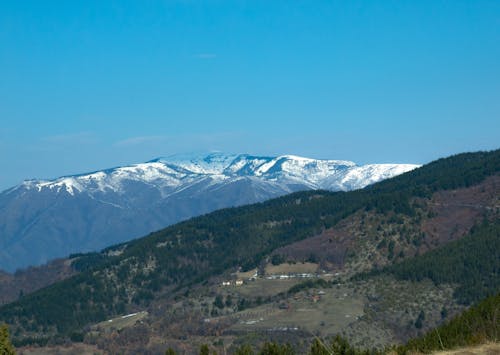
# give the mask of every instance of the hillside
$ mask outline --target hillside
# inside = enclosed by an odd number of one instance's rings
[[[399,347],[399,352],[410,351],[416,351],[424,353],[428,353],[435,350],[453,349],[490,342],[498,342],[500,334],[500,322],[499,318],[500,310],[500,292],[483,300],[474,306],[442,325],[420,337],[409,341],[403,346]]]
[[[500,219],[495,221],[486,221],[474,228],[466,237],[448,244],[444,247],[436,249],[416,258],[408,259],[400,263],[388,267],[380,273],[391,274],[401,280],[419,281],[430,278],[435,284],[457,284],[461,285],[455,290],[455,297],[461,302],[467,304],[476,302],[492,294],[500,292]]]
[[[201,337],[217,340],[217,335],[234,344],[255,333],[298,339],[316,334],[327,335],[342,332],[349,337],[364,333],[366,339],[358,338],[356,344],[385,344],[404,340],[443,321],[442,309],[446,308],[451,316],[464,308],[453,297],[456,286],[450,284],[436,285],[431,282],[398,281],[391,276],[378,276],[365,281],[349,282],[348,277],[375,267],[379,268],[431,250],[468,235],[472,227],[482,222],[498,220],[500,155],[499,150],[491,152],[467,153],[436,161],[421,168],[361,190],[346,192],[313,191],[297,193],[259,204],[222,210],[181,223],[137,240],[106,249],[100,254],[82,255],[76,262],[82,272],[78,275],[33,293],[0,308],[0,319],[11,324],[16,344],[55,339],[85,340],[117,351],[125,342],[130,350],[160,345],[154,339],[167,333],[179,347],[182,343],[182,336]],[[269,279],[275,272],[272,266],[301,265],[305,260],[316,266],[319,277],[324,282],[289,293],[289,289],[303,280],[288,277],[282,282]],[[142,323],[119,330],[116,338],[108,338],[117,331],[106,327],[84,328],[112,317],[147,310],[149,315]],[[220,281],[244,276],[230,276],[236,271],[248,271],[258,267],[258,279],[239,287],[220,288]],[[306,240],[315,241],[305,255],[297,245]],[[351,313],[341,313],[342,321],[331,322],[331,315],[347,310]],[[134,342],[134,334],[141,334],[141,341]],[[417,327],[421,312],[426,315]],[[293,321],[304,326],[296,330]],[[289,271],[305,274],[309,271]]]
[[[36,267],[32,267],[21,270],[19,270],[13,274],[4,273],[0,271],[0,304],[11,302],[22,296],[74,275],[77,271],[71,264],[71,260],[63,259],[56,259],[46,264]]]
[[[13,272],[17,269],[41,264],[58,257],[64,257],[72,253],[96,251],[113,244],[128,241],[177,222],[222,208],[237,206],[263,201],[297,191],[323,189],[332,191],[357,189],[416,168],[415,164],[373,164],[360,166],[348,161],[312,159],[294,156],[262,157],[243,154],[231,155],[213,153],[200,156],[174,156],[156,159],[148,162],[50,180],[28,180],[19,185],[0,193],[0,269]]]

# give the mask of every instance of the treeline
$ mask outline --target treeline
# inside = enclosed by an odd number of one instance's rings
[[[400,279],[416,281],[420,281],[427,278],[438,284],[446,283],[459,285],[456,289],[454,295],[457,300],[464,304],[470,304],[486,297],[500,292],[500,221],[487,221],[476,227],[465,237],[422,255],[390,266],[379,272],[374,272],[370,275],[380,273],[391,274]]]
[[[80,272],[87,271],[91,269],[95,269],[101,266],[111,258],[103,252],[91,252],[89,253],[83,253],[71,254],[68,258],[72,260],[71,265],[75,270]]]
[[[85,325],[101,321],[139,307],[144,308],[167,286],[170,294],[196,283],[202,282],[229,269],[239,266],[245,270],[255,267],[275,249],[320,233],[360,209],[375,209],[382,213],[390,210],[410,214],[414,213],[409,201],[412,196],[424,196],[441,189],[464,187],[481,182],[485,177],[500,171],[500,150],[490,152],[470,153],[439,160],[413,171],[358,191],[333,193],[322,191],[300,192],[262,203],[236,208],[228,208],[186,221],[134,241],[106,249],[106,253],[78,255],[73,266],[82,272],[76,276],[24,297],[17,302],[0,307],[0,319],[12,325],[14,337],[19,341],[41,335],[68,337],[81,331]],[[108,257],[114,249],[122,251],[120,255]]]
[[[323,279],[317,279],[315,280],[308,280],[297,284],[291,287],[287,292],[287,294],[291,295],[297,293],[301,291],[306,290],[313,288],[328,288],[332,287],[332,284]]]
[[[384,354],[384,350],[370,349],[359,349],[353,346],[344,338],[338,335],[330,341],[326,341],[316,338],[311,345],[308,352],[309,355],[380,355]],[[233,353],[235,355],[292,355],[301,354],[289,344],[282,344],[274,342],[266,342],[259,349],[255,349],[246,344],[235,349]],[[200,355],[217,355],[217,351],[214,349],[210,349],[209,345],[201,345],[199,352]],[[165,355],[176,355],[177,353],[174,349],[168,348],[165,353]]]

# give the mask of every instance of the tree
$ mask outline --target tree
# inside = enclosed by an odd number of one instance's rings
[[[391,240],[388,245],[388,257],[389,259],[393,259],[394,255],[394,250],[395,244],[394,240]]]
[[[347,340],[338,335],[336,335],[332,342],[331,348],[332,352],[330,353],[337,355],[355,355],[357,351],[356,350],[355,348],[351,347],[351,346]]]
[[[443,306],[440,313],[441,314],[441,318],[444,319],[446,318],[448,314],[448,310]]]
[[[295,353],[292,347],[288,344],[283,344],[285,345],[274,343],[272,343],[266,342],[263,347],[259,353],[259,355],[294,355]]]
[[[283,255],[279,254],[274,254],[271,258],[271,262],[273,265],[277,265],[281,264],[285,262],[285,257]]]
[[[208,345],[204,344],[202,345],[201,345],[199,354],[202,355],[209,355],[210,352],[209,349]]]
[[[232,296],[231,295],[227,295],[226,298],[225,303],[226,307],[231,307],[233,304],[232,300]]]
[[[417,329],[421,329],[423,325],[423,320],[425,320],[425,314],[422,309],[416,321],[415,322],[415,326]]]
[[[311,346],[310,353],[310,355],[330,355],[330,351],[326,345],[321,341],[317,338],[316,337]]]
[[[221,295],[217,295],[215,298],[214,305],[215,306],[220,309],[223,309],[224,307],[223,297]]]
[[[10,341],[9,333],[8,328],[6,324],[4,324],[0,326],[0,354],[5,355],[13,355],[15,354],[15,350]]]
[[[251,346],[247,344],[243,345],[236,350],[235,355],[254,355],[254,352]]]

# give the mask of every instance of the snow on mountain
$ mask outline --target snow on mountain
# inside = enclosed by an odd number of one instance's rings
[[[352,162],[339,160],[320,160],[288,155],[275,157],[255,156],[245,154],[231,155],[220,153],[212,153],[205,155],[178,155],[163,157],[147,162],[79,175],[67,176],[52,180],[28,180],[17,186],[0,193],[0,269],[12,271],[20,267],[40,264],[57,257],[66,256],[71,253],[93,251],[138,237],[180,221],[218,209],[258,202],[296,191],[312,189],[341,190],[357,189],[416,168],[415,164],[375,164],[359,166]]]
[[[123,184],[132,181],[141,182],[162,190],[180,187],[194,182],[204,178],[209,178],[219,183],[239,177],[257,177],[264,181],[284,183],[299,183],[311,189],[346,190],[361,188],[378,181],[400,174],[418,167],[418,165],[406,164],[376,164],[357,166],[354,162],[338,160],[320,160],[288,155],[273,157],[260,157],[243,154],[237,155],[227,155],[220,153],[212,153],[207,155],[192,156],[178,155],[160,158],[144,163],[81,175],[62,177],[58,179],[47,181],[27,181],[22,184],[27,189],[49,189],[58,192],[65,191],[72,195],[85,192],[91,193],[98,191],[102,192],[111,191],[118,193],[128,193]]]

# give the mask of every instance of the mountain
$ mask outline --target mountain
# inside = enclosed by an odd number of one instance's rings
[[[0,193],[0,269],[11,271],[31,265],[41,264],[51,259],[68,255],[72,253],[98,250],[109,245],[129,240],[188,218],[223,208],[253,203],[301,190],[321,189],[334,191],[358,189],[373,183],[414,169],[418,165],[404,164],[376,164],[360,166],[348,161],[310,159],[288,155],[276,157],[262,157],[246,155],[229,155],[215,153],[201,156],[172,156],[143,163],[85,174],[63,177],[53,180],[30,180]]]
[[[80,273],[0,307],[0,319],[11,326],[16,344],[76,341],[84,341],[110,353],[164,353],[168,343],[179,350],[189,345],[192,353],[202,342],[212,344],[221,352],[228,346],[271,338],[295,342],[342,333],[356,346],[381,347],[406,340],[434,327],[450,317],[459,313],[471,302],[498,291],[498,252],[500,177],[500,150],[490,152],[468,153],[441,159],[407,173],[355,191],[343,192],[311,191],[299,192],[257,204],[221,210],[185,221],[135,240],[107,248],[101,252],[75,256],[67,262]],[[465,268],[452,268],[457,262],[472,266],[470,276]],[[371,271],[375,273],[368,277],[357,277]],[[417,261],[410,265],[403,262],[413,258]],[[414,269],[422,269],[421,274],[414,275]]]

